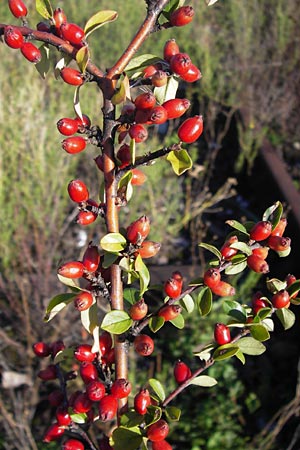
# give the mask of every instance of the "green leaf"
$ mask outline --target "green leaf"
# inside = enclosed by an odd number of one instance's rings
[[[118,258],[118,254],[114,253],[104,252],[102,264],[102,267],[105,269],[109,267],[113,264],[115,263],[115,262]]]
[[[170,15],[170,13],[177,9],[184,4],[185,0],[170,0],[165,7],[163,11],[164,16],[168,19],[169,19]]]
[[[86,38],[93,32],[105,24],[113,21],[117,19],[118,15],[119,14],[115,11],[109,10],[102,10],[104,11],[100,11],[92,16],[87,22],[84,28],[85,36]]]
[[[209,244],[204,243],[200,243],[199,246],[211,252],[212,253],[220,260],[222,259],[222,255],[218,249],[214,246]]]
[[[179,408],[172,406],[167,406],[165,410],[165,413],[168,420],[173,421],[179,421],[180,419],[181,414],[181,410]]]
[[[273,279],[268,279],[266,282],[267,289],[273,294],[277,292],[286,288],[286,282],[284,281],[282,281],[276,278],[271,278]]]
[[[294,295],[294,294],[298,293],[298,292],[300,289],[300,280],[297,280],[294,282],[286,288],[290,296]]]
[[[88,46],[83,46],[77,51],[76,56],[76,61],[81,72],[84,73],[86,69],[89,59],[90,56]]]
[[[75,88],[73,102],[73,107],[75,112],[78,117],[82,120],[83,115],[82,114],[80,102],[80,90],[81,86],[78,86]]]
[[[295,304],[293,305],[299,306],[300,304],[300,298],[291,298],[290,300],[292,304]]]
[[[215,4],[218,0],[206,0],[207,6],[211,6]]]
[[[257,340],[262,342],[268,340],[270,337],[269,331],[267,329],[264,325],[260,324],[253,324],[253,325],[249,327],[250,331],[252,337]]]
[[[233,228],[239,231],[244,234],[249,235],[244,225],[243,225],[239,222],[235,220],[227,220],[226,223]]]
[[[195,385],[203,387],[211,387],[217,384],[217,380],[215,378],[205,375],[201,375],[197,377],[196,377],[189,382],[189,385]]]
[[[152,332],[155,333],[164,325],[165,321],[163,317],[158,316],[154,316],[150,318],[149,323],[149,327]]]
[[[142,441],[141,431],[138,426],[130,429],[120,426],[113,431],[112,436],[112,443],[114,450],[135,450],[139,448]]]
[[[75,414],[70,414],[72,421],[78,424],[83,424],[85,423],[87,419],[87,415],[84,413],[73,413]]]
[[[193,312],[195,305],[194,300],[191,295],[188,294],[181,298],[179,302],[182,307],[187,311],[187,313],[191,314]]]
[[[147,412],[145,416],[144,415],[146,425],[148,426],[156,422],[161,418],[162,414],[162,408],[158,406],[151,405],[147,408]],[[152,395],[151,396],[154,400],[158,402],[159,400],[160,399],[156,396]]]
[[[100,241],[100,245],[102,249],[112,253],[117,253],[123,250],[124,250],[127,245],[127,242],[125,237],[119,233],[107,233]]]
[[[215,350],[213,354],[213,358],[217,361],[225,360],[234,356],[238,353],[239,349],[240,348],[235,345],[231,344],[225,344],[221,346],[220,346]]]
[[[93,334],[94,330],[98,325],[98,319],[97,315],[98,309],[96,302],[91,307],[86,310],[81,312],[81,321],[84,328],[91,334]]]
[[[124,311],[114,310],[109,312],[105,315],[105,316],[101,324],[100,328],[114,334],[121,334],[128,330],[131,326],[132,326],[133,322],[129,315]]]
[[[44,318],[44,322],[48,322],[54,318],[60,311],[70,303],[73,301],[76,296],[76,294],[66,293],[61,294],[57,295],[51,299],[46,310]]]
[[[134,288],[125,288],[123,292],[123,296],[126,301],[131,305],[132,305],[135,303],[141,298],[139,290],[138,290]]]
[[[198,308],[200,313],[203,317],[209,314],[212,308],[212,294],[211,290],[207,287],[206,287],[202,289],[201,289],[198,295],[197,302],[198,300]]]
[[[232,317],[239,322],[244,323],[246,322],[247,316],[247,312],[245,308],[239,303],[235,301],[229,300],[224,300],[223,305],[223,309],[225,313]]]
[[[281,217],[283,210],[283,208],[281,202],[278,201],[272,205],[264,211],[262,218],[263,221],[267,221],[271,219],[270,218],[274,213],[276,210],[276,214],[274,218],[277,222],[275,226],[272,227],[273,230],[281,218]]]
[[[179,314],[177,317],[170,321],[171,324],[175,326],[175,327],[179,329],[183,329],[185,325],[185,322],[183,317],[182,314]]]
[[[136,144],[135,139],[130,139],[130,150],[131,160],[132,164],[135,164],[136,158]]]
[[[262,322],[269,332],[271,331],[272,333],[274,330],[274,322],[271,318],[267,318],[262,321]]]
[[[166,397],[164,389],[161,383],[157,379],[151,378],[149,380],[149,385],[150,385],[152,389],[158,397],[161,402],[163,402],[164,401]]]
[[[238,346],[241,351],[245,354],[254,356],[259,355],[260,355],[265,352],[266,348],[265,345],[258,341],[252,337],[245,337],[240,339],[237,343]]]
[[[265,318],[269,316],[272,310],[271,308],[265,307],[263,308],[262,308],[257,312],[256,316],[259,317],[260,320],[264,320]]]
[[[187,151],[183,149],[181,150],[173,151],[169,152],[166,158],[171,164],[172,168],[176,175],[180,176],[181,175],[192,167],[192,161]]]
[[[133,192],[133,190],[131,182],[133,176],[132,171],[128,171],[123,175],[118,184],[118,193],[121,194],[125,198],[127,202],[131,199]]]
[[[40,15],[46,19],[48,19],[52,18],[53,14],[53,12],[51,4],[49,0],[36,0],[36,10]]]
[[[62,362],[68,359],[73,359],[74,355],[74,349],[72,348],[66,348],[63,350],[58,352],[55,356],[53,362],[53,364],[57,364]]]
[[[239,273],[243,271],[247,266],[247,261],[242,261],[237,264],[233,264],[225,269],[225,274],[228,275],[234,275]]]
[[[131,98],[129,80],[128,76],[125,74],[121,80],[120,79],[119,84],[117,89],[111,100],[114,105],[117,105],[126,101],[127,97],[129,99]]]
[[[195,352],[194,355],[198,357],[202,360],[207,361],[211,358],[211,351],[215,349],[215,345],[211,343],[202,348],[200,352]]]
[[[155,55],[151,54],[144,54],[142,55],[141,55],[131,59],[131,60],[126,67],[126,72],[131,71],[136,71],[138,70],[143,71],[141,70],[149,65],[150,65],[154,64],[160,61],[162,59]]]
[[[245,357],[241,350],[239,349],[237,353],[236,352],[235,357],[237,357],[242,363],[244,365],[246,361]]]
[[[178,79],[173,76],[169,76],[167,82],[164,86],[154,88],[154,94],[159,104],[163,104],[164,102],[175,98],[176,96],[177,91],[179,83]]]
[[[135,427],[139,425],[143,422],[144,419],[143,416],[137,413],[133,410],[130,410],[120,416],[120,425],[125,427],[126,428],[131,428]]]
[[[140,283],[140,295],[141,297],[148,288],[148,287],[150,280],[150,274],[148,269],[140,255],[138,255],[135,261],[135,269],[137,273],[138,271]]]
[[[230,247],[235,249],[240,250],[240,251],[248,256],[252,254],[252,250],[251,249],[246,243],[239,241],[240,242],[236,242],[230,245]]]
[[[289,329],[290,328],[294,325],[295,321],[295,314],[290,310],[286,308],[276,309],[276,315],[280,321],[285,330]]]
[[[75,280],[70,278],[64,277],[58,274],[57,275],[57,276],[60,282],[65,285],[69,286],[73,288],[78,288],[76,289],[81,290],[78,285],[77,285]]]
[[[50,51],[49,46],[46,42],[39,47],[42,56],[40,62],[36,64],[35,63],[35,67],[42,78],[45,79],[48,72],[50,68],[50,58],[49,60]]]
[[[275,253],[277,253],[279,257],[286,257],[290,254],[291,250],[291,246],[286,249],[287,250],[282,251],[278,251]]]

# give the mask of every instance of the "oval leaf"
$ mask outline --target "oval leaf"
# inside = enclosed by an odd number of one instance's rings
[[[125,237],[119,233],[107,233],[100,241],[100,245],[102,249],[112,253],[117,253],[125,249],[127,242]]]
[[[165,321],[163,317],[158,316],[154,316],[150,318],[149,323],[149,327],[152,332],[155,333],[164,325]]]
[[[114,105],[117,105],[121,103],[126,101],[127,97],[129,100],[131,97],[130,90],[129,79],[127,75],[126,74],[122,80],[121,80],[118,88],[114,95],[113,95],[111,100]]]
[[[125,311],[113,310],[106,314],[101,324],[100,328],[114,334],[121,334],[128,330],[132,325],[133,323],[132,319],[130,317]]]
[[[166,158],[171,164],[172,168],[175,173],[175,174],[179,176],[192,167],[192,161],[187,151],[183,149],[181,150],[173,151],[169,152]]]
[[[46,19],[50,19],[53,15],[53,12],[51,4],[49,0],[36,0],[36,10],[40,15]]]
[[[209,244],[204,243],[200,243],[199,246],[211,252],[212,253],[220,260],[222,259],[222,255],[218,249],[214,246]]]
[[[296,281],[291,284],[291,285],[287,287],[287,290],[290,296],[294,295],[294,294],[298,293],[298,292],[300,289],[300,280],[296,280]]]
[[[284,328],[286,330],[290,328],[294,325],[295,321],[295,314],[290,310],[286,308],[276,309],[276,315],[280,321]]]
[[[215,378],[205,375],[201,375],[197,377],[196,377],[190,381],[189,385],[195,385],[203,387],[211,387],[217,384],[217,380]]]
[[[209,314],[212,308],[212,294],[211,290],[207,287],[206,287],[202,289],[201,289],[198,295],[198,308],[200,313],[203,317]]]
[[[160,400],[162,403],[165,399],[166,398],[164,389],[161,383],[156,379],[153,378],[149,379],[149,384],[153,390]]]
[[[119,14],[115,11],[109,10],[102,10],[104,11],[100,11],[91,17],[87,22],[84,28],[85,36],[86,38],[93,32],[97,29],[105,24],[113,21],[117,19],[118,15]]]
[[[114,450],[135,450],[139,448],[142,441],[142,436],[139,427],[135,427],[130,429],[122,427],[118,427],[113,431],[112,438],[112,444]]]
[[[84,328],[92,335],[94,331],[98,325],[98,321],[97,314],[98,308],[96,303],[94,303],[91,307],[86,310],[81,312],[81,321]]]
[[[80,70],[82,73],[85,72],[88,63],[89,57],[89,50],[87,46],[84,46],[78,50],[76,54],[76,61]]]
[[[54,318],[62,309],[70,303],[72,302],[76,295],[77,294],[66,293],[61,294],[57,295],[51,299],[46,310],[44,318],[44,322],[48,322]]]
[[[183,329],[185,325],[185,322],[183,317],[182,314],[179,314],[176,318],[170,321],[171,324],[175,326],[175,327],[179,329]]]
[[[141,297],[148,288],[148,287],[150,280],[150,275],[149,271],[147,267],[143,261],[140,255],[138,255],[135,261],[135,271],[138,273],[140,281],[140,295]]]
[[[187,313],[191,314],[193,311],[195,306],[194,301],[191,295],[188,294],[181,298],[179,302],[182,307],[187,311]]]
[[[179,83],[177,79],[173,76],[170,76],[167,81],[167,83],[163,86],[154,88],[154,94],[156,98],[158,103],[160,104],[164,103],[164,102],[175,98],[176,96],[177,91]]]
[[[249,326],[250,332],[252,337],[257,340],[262,342],[268,340],[270,337],[270,335],[267,329],[264,325],[260,324],[255,324],[250,327]]]
[[[84,413],[73,413],[75,414],[70,414],[70,416],[73,422],[79,424],[83,424],[85,423],[87,419],[87,415]]]
[[[247,267],[247,263],[246,260],[241,262],[240,262],[237,264],[233,264],[225,269],[225,274],[228,275],[233,275],[237,274],[241,272]]]
[[[228,344],[224,344],[226,345],[219,346],[215,351],[213,354],[213,358],[217,361],[219,361],[224,360],[230,358],[235,355],[239,350],[239,349],[236,345]]]
[[[240,339],[237,343],[237,344],[239,348],[244,354],[256,356],[256,355],[260,355],[265,352],[266,348],[265,345],[258,341],[252,337],[245,337]]]
[[[169,419],[171,421],[179,421],[180,419],[181,414],[181,410],[179,408],[172,406],[170,407],[166,407],[165,412],[167,419]]]
[[[241,252],[246,254],[248,256],[252,254],[252,250],[251,249],[246,243],[239,241],[240,242],[236,242],[230,245],[230,247],[241,251]]]
[[[49,57],[50,51],[49,46],[46,42],[39,47],[42,56],[40,62],[36,64],[35,63],[35,67],[38,72],[43,79],[45,79],[48,72],[50,68],[50,61]]]
[[[233,228],[243,233],[244,234],[248,235],[248,233],[244,225],[243,225],[239,222],[235,220],[227,220],[226,223]]]
[[[271,219],[269,218],[274,214],[275,210],[277,212],[276,216],[279,216],[277,223],[279,221],[283,211],[283,208],[281,202],[278,201],[272,205],[265,210],[263,214],[262,219],[263,221],[267,221]],[[276,220],[276,217],[273,218]],[[273,229],[274,229],[276,225],[275,225]]]

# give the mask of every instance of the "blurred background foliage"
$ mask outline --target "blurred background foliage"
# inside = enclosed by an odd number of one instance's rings
[[[159,256],[152,264],[164,264],[157,282],[162,282],[173,269],[166,264],[188,264],[195,276],[202,274],[207,255],[199,251],[198,242],[205,240],[220,243],[225,236],[224,220],[233,217],[259,218],[264,197],[257,189],[257,174],[255,164],[257,153],[266,137],[285,158],[295,183],[299,183],[300,124],[299,120],[300,56],[299,34],[300,12],[297,0],[220,0],[212,7],[207,7],[204,0],[190,0],[197,12],[194,21],[189,26],[152,35],[143,45],[142,52],[161,56],[165,40],[175,36],[181,50],[189,53],[203,75],[202,80],[192,85],[180,85],[179,96],[194,99],[190,114],[204,114],[205,130],[199,142],[189,148],[195,162],[192,171],[179,178],[175,177],[167,161],[163,160],[143,169],[148,177],[147,184],[134,190],[134,199],[121,211],[121,222],[125,227],[141,214],[149,215],[152,223],[151,239],[164,243]],[[91,146],[81,155],[69,156],[62,151],[60,145],[62,138],[56,130],[56,122],[62,117],[73,117],[73,88],[54,78],[51,72],[43,81],[32,66],[21,55],[0,43],[1,64],[0,69],[0,199],[1,203],[0,226],[0,338],[1,374],[10,371],[24,375],[23,383],[17,388],[1,388],[0,449],[43,449],[39,441],[50,419],[47,410],[47,389],[36,381],[36,374],[43,364],[32,356],[31,344],[43,339],[50,341],[62,338],[69,345],[82,339],[76,313],[71,308],[43,327],[42,318],[47,301],[62,289],[56,279],[56,267],[63,261],[80,258],[86,244],[105,231],[100,221],[83,229],[73,223],[77,210],[68,198],[66,187],[70,179],[79,177],[87,182],[92,198],[96,199],[100,174],[92,159],[98,155]],[[269,351],[258,360],[250,359],[244,369],[232,362],[220,363],[209,371],[220,383],[211,390],[191,388],[175,402],[183,411],[181,422],[174,428],[171,439],[175,449],[207,450],[246,449],[294,450],[299,447],[299,428],[294,417],[278,428],[278,422],[264,435],[264,427],[278,411],[295,396],[299,334],[293,330],[269,344]],[[118,20],[98,30],[89,39],[93,60],[104,69],[112,65],[144,17],[145,3],[141,0],[125,0],[80,2],[65,0],[51,3],[66,10],[69,21],[83,25],[89,17],[100,9],[116,9],[119,14]],[[189,319],[187,328],[179,333],[167,325],[155,358],[141,364],[131,355],[131,371],[139,385],[144,385],[145,371],[172,386],[172,369],[175,359],[186,355],[189,364],[196,365],[191,353],[199,344],[212,340],[212,324],[222,319],[222,309],[218,303],[208,321],[195,316]],[[93,124],[101,124],[101,96],[92,83],[81,90],[82,111],[91,117]],[[137,147],[140,154],[175,141],[178,121],[163,134],[153,128],[151,140]],[[241,300],[248,302],[258,278],[250,275],[238,281],[242,286]],[[0,23],[14,23],[5,2],[0,3]],[[40,20],[33,12],[35,1],[27,0],[32,26]],[[53,63],[60,56],[53,51]],[[240,190],[246,178],[247,189]],[[52,449],[58,448],[55,444],[46,447]],[[300,405],[294,404],[295,414]]]

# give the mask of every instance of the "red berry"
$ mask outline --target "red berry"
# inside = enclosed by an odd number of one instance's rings
[[[166,110],[163,106],[159,105],[158,105],[149,111],[148,117],[148,121],[152,124],[161,124],[166,122],[168,118],[168,114]]]
[[[133,344],[136,352],[142,356],[148,356],[152,354],[154,350],[154,342],[153,340],[150,336],[142,334],[135,337],[134,342]]]
[[[131,163],[131,154],[130,147],[128,144],[124,143],[119,149],[116,154],[117,158],[120,162],[119,168],[122,169],[127,166]]]
[[[16,18],[20,18],[26,16],[28,12],[26,7],[22,0],[8,0],[8,5],[11,12]]]
[[[180,52],[179,47],[175,40],[176,39],[171,39],[166,42],[164,47],[163,54],[164,60],[168,61],[169,62],[173,56],[179,53]]]
[[[4,38],[5,42],[10,48],[17,49],[21,48],[23,46],[24,40],[23,36],[19,29],[11,26],[5,26],[4,31]]]
[[[165,420],[161,419],[156,422],[152,424],[147,428],[146,433],[149,440],[153,442],[161,441],[165,439],[169,432],[169,428],[168,424]]]
[[[60,426],[56,423],[54,423],[48,428],[43,438],[43,442],[47,443],[57,440],[61,437],[65,430],[65,428],[61,426]]]
[[[288,287],[293,284],[297,280],[295,276],[291,274],[288,274],[285,279],[286,283],[287,283],[287,287]],[[299,292],[298,290],[297,292],[296,292],[290,296],[292,297],[290,298],[296,298]]]
[[[127,380],[123,378],[119,378],[114,381],[111,387],[111,395],[112,395],[118,399],[120,399],[128,397],[131,391],[132,387],[130,381]]]
[[[57,409],[55,414],[58,425],[63,426],[67,426],[71,424],[72,420],[69,413],[68,414],[68,409],[63,406],[59,406]]]
[[[157,242],[151,241],[143,241],[140,248],[137,250],[136,255],[140,255],[142,259],[145,259],[153,257],[158,253],[161,247],[161,244]]]
[[[170,24],[173,26],[178,26],[176,27],[184,26],[191,22],[193,18],[194,14],[194,10],[192,6],[182,6],[177,9],[171,13],[170,18]]]
[[[141,170],[134,168],[136,169],[132,169],[132,175],[131,184],[136,186],[140,186],[144,184],[147,179],[147,177]]]
[[[75,119],[67,118],[61,118],[57,123],[57,127],[60,133],[66,136],[70,136],[76,133],[78,129],[78,123]]]
[[[148,390],[146,389],[141,389],[136,395],[134,398],[134,408],[137,413],[141,415],[145,415],[147,412],[148,405],[149,407],[151,403],[151,398]]]
[[[137,302],[135,303],[130,307],[129,314],[132,320],[139,321],[137,320],[142,320],[147,314],[148,310],[148,306],[145,302],[143,298],[142,298]]]
[[[83,256],[82,262],[85,268],[88,272],[92,272],[92,273],[96,271],[99,265],[100,261],[100,256],[99,251],[97,246],[93,245],[90,244],[86,250]]]
[[[73,405],[73,409],[75,413],[84,413],[88,412],[91,408],[92,406],[92,402],[88,397],[86,393],[79,393],[81,394],[77,395],[75,400],[74,401]]]
[[[263,259],[266,259],[268,255],[269,249],[268,247],[260,247],[252,250],[252,254],[253,254]]]
[[[77,223],[83,226],[86,226],[94,222],[97,218],[97,214],[96,214],[91,211],[86,211],[80,210],[76,218],[76,223]]]
[[[164,287],[165,294],[171,298],[177,298],[181,293],[182,292],[183,280],[181,275],[180,272],[173,272],[172,276],[165,282]]]
[[[26,42],[22,45],[21,50],[21,52],[26,59],[34,64],[36,64],[40,62],[42,57],[40,50],[33,44],[30,42]]]
[[[152,450],[172,450],[172,447],[167,441],[163,440],[161,441],[153,442],[152,445]]]
[[[159,310],[158,315],[159,317],[163,317],[165,321],[170,321],[174,319],[181,313],[182,309],[179,305],[168,305],[164,306]]]
[[[86,388],[86,393],[88,397],[90,400],[95,402],[99,401],[104,397],[106,390],[105,385],[100,381],[94,380],[89,383]]]
[[[99,344],[101,355],[105,355],[106,354],[111,350],[112,346],[113,343],[111,334],[109,332],[105,331],[103,331],[100,336],[99,339]]]
[[[36,356],[41,357],[46,357],[50,355],[51,353],[51,347],[47,344],[44,342],[38,342],[34,344],[33,345],[33,350]]]
[[[81,44],[84,37],[84,30],[76,24],[67,22],[61,24],[60,31],[63,39],[64,39],[74,45],[78,45]]]
[[[73,279],[80,278],[83,276],[84,270],[84,266],[81,262],[77,261],[73,261],[64,264],[58,268],[58,274],[64,277]]]
[[[168,80],[168,76],[166,72],[162,70],[157,70],[153,75],[151,79],[152,85],[156,87],[159,87],[164,86],[167,84]]]
[[[112,348],[102,357],[102,362],[104,365],[111,366],[114,364],[115,364],[115,350],[116,349]]]
[[[53,12],[53,20],[56,31],[56,32],[60,37],[61,35],[60,27],[67,22],[67,18],[65,13],[62,8],[56,8]]]
[[[189,68],[191,64],[192,64],[191,59],[188,54],[184,53],[178,53],[173,56],[172,57],[170,61],[170,67],[171,71],[179,75],[180,76],[188,71]]]
[[[84,182],[78,179],[77,179],[70,181],[68,185],[68,192],[70,197],[74,202],[79,203],[87,201],[89,197],[89,192]]]
[[[62,340],[58,340],[51,344],[51,350],[52,358],[56,358],[55,357],[57,354],[65,349],[65,345],[63,341]]]
[[[267,245],[273,250],[277,252],[281,252],[289,249],[291,244],[291,239],[287,237],[283,237],[274,235],[272,235],[268,238],[267,243]]]
[[[204,274],[204,284],[209,287],[213,287],[217,285],[220,281],[221,279],[221,275],[219,270],[215,268],[209,268]]]
[[[159,69],[160,71],[159,65],[148,65],[143,71],[143,77],[146,78],[151,78]]]
[[[69,439],[63,443],[62,446],[62,450],[84,450],[84,448],[85,448],[83,443],[76,439]]]
[[[275,308],[279,309],[289,307],[290,303],[290,296],[287,290],[283,289],[274,294],[271,300],[272,303],[274,307]]]
[[[153,93],[151,92],[145,92],[147,93],[143,93],[136,97],[136,98],[134,101],[134,102],[136,109],[141,110],[148,110],[152,109],[155,105],[156,103],[156,99]]]
[[[53,380],[57,378],[57,373],[56,366],[54,365],[50,365],[44,369],[40,370],[37,375],[41,380],[46,381]]]
[[[178,136],[181,141],[188,143],[193,143],[199,138],[203,131],[203,120],[202,116],[195,116],[185,120],[180,126],[178,130]]]
[[[66,138],[66,139],[62,141],[62,147],[67,153],[71,154],[75,154],[83,151],[86,147],[86,141],[83,137],[79,136],[74,136],[72,137]]]
[[[268,307],[268,304],[262,298],[261,300],[262,295],[259,291],[258,293],[256,293],[252,299],[252,309],[254,314],[256,315],[260,309]]]
[[[191,83],[198,81],[202,76],[201,72],[198,67],[197,67],[193,64],[191,64],[187,72],[181,75],[181,78],[185,81]]]
[[[90,362],[82,362],[80,366],[80,375],[82,379],[85,384],[88,384],[93,381],[98,380],[98,373],[96,368],[95,365]]]
[[[126,234],[128,241],[134,244],[143,242],[143,241],[148,235],[150,231],[150,221],[148,217],[144,215],[138,219],[133,222],[127,227]]]
[[[282,237],[284,233],[285,229],[287,225],[287,219],[282,217],[276,226],[271,233],[272,236],[280,236]]]
[[[250,269],[257,273],[268,273],[269,271],[269,266],[267,262],[259,256],[253,253],[247,257],[247,264]]]
[[[228,327],[224,324],[220,323],[216,323],[214,329],[214,338],[217,344],[219,345],[223,345],[231,342],[231,338],[230,331],[229,327]]]
[[[136,143],[140,143],[145,141],[148,137],[148,132],[146,128],[141,124],[135,124],[131,126],[129,132],[130,137],[135,140]]]
[[[78,116],[73,119],[76,120],[78,124],[78,132],[81,133],[85,132],[85,131],[91,127],[91,121],[89,117],[87,115],[83,114],[82,113],[82,118],[78,117]]]
[[[168,119],[173,119],[181,117],[187,110],[190,106],[190,100],[186,99],[175,98],[164,102],[162,106],[166,109],[168,115]]]
[[[116,398],[112,395],[105,395],[99,402],[99,419],[104,422],[112,420],[116,415],[118,407],[118,402]]]
[[[87,344],[82,344],[78,346],[77,346],[74,352],[74,358],[81,362],[91,362],[95,360],[96,354],[92,352],[92,346]]]
[[[271,222],[267,221],[260,221],[255,224],[250,231],[250,239],[257,241],[261,241],[267,239],[270,235],[272,230],[272,226]]]
[[[218,284],[212,287],[211,288],[212,292],[217,295],[222,297],[231,296],[235,295],[235,288],[228,283],[221,280]]]
[[[175,363],[174,372],[175,382],[176,380],[177,384],[181,384],[183,383],[188,379],[189,379],[191,375],[191,371],[189,367],[183,362],[179,360]]]
[[[78,86],[83,84],[83,80],[81,72],[78,71],[78,70],[68,67],[66,67],[61,70],[60,74],[64,82],[71,85]]]
[[[227,239],[221,248],[220,251],[224,259],[229,260],[235,255],[237,254],[238,250],[231,247],[230,248],[231,244],[238,242],[238,237],[234,235],[235,236],[231,236],[228,240]]]

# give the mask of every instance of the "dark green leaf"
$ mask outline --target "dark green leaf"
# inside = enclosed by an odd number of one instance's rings
[[[197,302],[198,300],[198,308],[200,313],[203,317],[209,314],[212,308],[212,294],[211,290],[207,287],[206,287],[202,289],[201,289],[198,295]]]
[[[240,339],[237,343],[237,344],[239,348],[244,354],[257,356],[255,355],[260,355],[265,352],[266,348],[265,345],[258,341],[252,337],[245,337]]]
[[[90,57],[89,52],[88,46],[83,46],[77,51],[76,56],[76,61],[81,72],[84,73],[86,69],[87,63],[88,65],[89,55]]]
[[[276,309],[276,315],[280,321],[285,330],[289,329],[290,328],[294,325],[295,321],[295,314],[290,310],[286,308]]]
[[[264,211],[262,218],[263,221],[268,221],[275,211],[276,211],[276,214],[274,218],[277,222],[276,224],[278,223],[281,217],[283,210],[282,204],[278,201],[276,203],[272,205]],[[273,229],[275,228],[275,225]]]
[[[135,427],[139,425],[144,421],[143,416],[139,414],[132,410],[131,410],[122,414],[120,418],[120,425],[125,427],[126,428],[131,428]]]
[[[272,310],[273,309],[265,307],[263,308],[262,308],[258,311],[256,315],[258,316],[260,320],[264,320],[265,318],[269,316]]]
[[[147,412],[145,416],[144,415],[146,425],[148,426],[155,422],[156,422],[161,418],[162,414],[162,408],[158,406],[151,405],[147,408]],[[159,402],[159,398],[153,395],[151,395],[151,399],[152,397],[155,401]]]
[[[158,316],[154,316],[150,318],[149,323],[149,327],[151,331],[155,333],[164,325],[165,321],[163,317]]]
[[[180,419],[181,414],[181,410],[179,408],[172,406],[167,406],[165,410],[165,413],[168,420],[173,421],[179,421]]]
[[[121,334],[128,330],[132,325],[133,323],[132,319],[130,317],[125,311],[114,310],[107,313],[104,318],[101,325],[101,329],[105,330],[114,334]]]
[[[260,324],[253,324],[253,325],[249,327],[250,331],[252,337],[257,340],[262,342],[268,340],[270,337],[269,333],[267,329],[264,325]]]
[[[275,278],[271,278],[273,279],[269,279],[266,281],[267,289],[273,294],[283,289],[285,289],[286,285],[286,282]]]
[[[296,281],[291,284],[291,285],[286,288],[290,296],[294,295],[294,294],[298,293],[298,292],[300,289],[300,280],[296,280]]]
[[[213,354],[213,358],[217,361],[219,361],[227,359],[232,357],[238,353],[239,349],[240,348],[235,345],[231,344],[225,344],[221,346],[220,346],[215,350]]]
[[[212,253],[220,260],[222,259],[222,255],[218,249],[214,246],[209,244],[204,243],[200,243],[199,246],[211,252]]]
[[[241,350],[239,348],[239,351],[235,354],[235,358],[236,356],[242,363],[244,365],[246,361],[245,357]]]
[[[42,56],[41,55],[41,60],[39,63],[35,64],[35,67],[39,73],[42,78],[45,79],[48,72],[50,68],[50,61],[49,57],[50,53],[49,45],[47,43],[43,43],[39,48],[40,51]]]
[[[130,429],[120,426],[113,431],[112,436],[112,444],[114,450],[135,450],[139,448],[142,441],[141,431],[138,426]]]
[[[123,292],[123,296],[126,301],[131,305],[135,303],[141,298],[140,295],[139,290],[138,290],[134,288],[125,288]]]
[[[230,245],[230,247],[236,249],[240,251],[248,256],[252,254],[252,251],[250,247],[246,243],[239,241],[240,242],[236,242]]]
[[[114,253],[104,252],[102,264],[102,267],[105,269],[109,267],[113,264],[115,263],[115,262],[118,258],[118,254]]]

